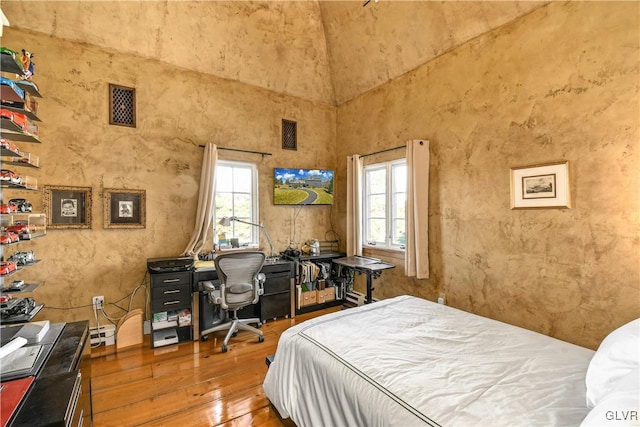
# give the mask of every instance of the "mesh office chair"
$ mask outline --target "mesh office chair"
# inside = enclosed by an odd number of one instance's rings
[[[214,260],[217,274],[220,282],[219,287],[214,286],[212,282],[204,282],[203,287],[208,293],[208,298],[211,303],[220,306],[227,314],[224,322],[201,332],[201,340],[206,340],[209,333],[229,329],[222,346],[222,352],[226,352],[228,343],[231,337],[237,335],[239,330],[249,331],[258,335],[259,343],[264,341],[263,331],[248,325],[255,322],[259,328],[262,324],[259,318],[237,319],[237,311],[249,305],[256,304],[263,292],[262,286],[266,276],[260,272],[265,260],[265,254],[261,252],[249,251],[218,255]],[[229,312],[232,312],[232,317],[229,317]]]

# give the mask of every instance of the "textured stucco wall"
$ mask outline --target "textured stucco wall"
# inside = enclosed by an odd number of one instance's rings
[[[243,1],[137,0],[121,1],[51,0],[39,1],[3,0],[2,7],[12,25],[68,40],[87,43],[108,49],[159,61],[318,102],[339,104],[363,92],[397,77],[460,44],[529,12],[545,3],[534,1],[393,1],[371,2],[366,8],[357,0],[341,1]]]
[[[272,205],[273,167],[331,168],[335,161],[335,108],[153,61],[107,51],[97,47],[63,40],[9,27],[4,30],[2,45],[18,50],[24,47],[36,53],[36,80],[44,96],[40,101],[40,144],[19,144],[23,149],[41,156],[42,169],[20,171],[36,176],[40,185],[88,186],[93,188],[93,227],[89,230],[49,230],[47,237],[19,245],[26,250],[33,249],[42,262],[25,270],[20,277],[29,280],[44,280],[46,284],[31,295],[47,306],[37,318],[64,321],[93,318],[91,308],[65,309],[91,304],[92,295],[105,295],[107,303],[124,299],[145,278],[146,258],[178,255],[183,251],[193,230],[203,150],[197,146],[212,141],[220,146],[273,153],[265,157],[220,151],[220,158],[253,161],[258,164],[260,179],[260,216],[269,230],[277,251],[283,250],[294,237],[297,244],[312,237],[322,238],[329,228],[331,207],[285,207]],[[102,188],[146,189],[147,198],[147,229],[103,229]],[[108,83],[136,88],[138,125],[136,129],[108,125]],[[298,151],[281,150],[281,118],[298,121]],[[3,198],[25,196],[32,200],[38,211],[42,208],[42,192],[4,191]],[[142,307],[144,293],[140,292],[133,307]],[[118,310],[111,307],[110,312],[117,316]],[[16,247],[5,248],[6,255]],[[118,304],[127,307],[127,300]]]
[[[33,33],[17,27],[5,28],[2,44],[13,49],[27,48],[37,53],[37,78],[45,97],[41,102],[41,146],[23,146],[42,157],[43,168],[34,172],[41,184],[93,186],[93,230],[50,230],[48,237],[24,244],[44,260],[20,277],[47,280],[33,295],[48,306],[39,317],[62,321],[91,318],[91,309],[53,310],[88,304],[92,295],[106,295],[107,303],[127,296],[143,278],[146,258],[180,253],[187,242],[194,216],[201,160],[199,145],[212,140],[220,145],[275,153],[258,161],[261,181],[261,215],[280,251],[293,239],[297,244],[311,237],[322,238],[333,222],[343,237],[345,155],[397,146],[412,138],[428,138],[432,143],[430,210],[431,280],[405,279],[398,259],[396,269],[383,274],[375,293],[382,298],[407,292],[433,299],[443,290],[452,305],[594,348],[607,331],[640,314],[638,151],[639,132],[638,59],[639,4],[631,2],[572,2],[549,4],[508,25],[476,39],[340,107],[336,109],[131,55]],[[509,206],[509,167],[567,159],[571,161],[572,210],[510,211]],[[297,209],[271,206],[272,167],[336,167],[338,201],[335,206]],[[148,213],[146,230],[103,230],[101,188],[146,188]],[[107,83],[137,87],[139,127],[135,130],[107,125]],[[280,151],[280,118],[298,120],[299,152]],[[28,195],[38,207],[42,193]],[[133,306],[143,305],[141,295]]]
[[[381,84],[385,83],[482,34],[516,19],[546,3],[537,1],[389,1],[371,2],[364,8],[354,1],[319,1],[324,25],[331,67],[331,76],[338,105]]]
[[[403,144],[407,139],[424,138],[431,140],[430,191],[430,241],[431,279],[418,281],[401,277],[402,262],[393,274],[384,273],[374,294],[383,298],[407,292],[432,299],[443,291],[450,305],[552,335],[584,346],[596,347],[605,334],[640,314],[639,176],[640,100],[638,90],[640,9],[637,2],[571,2],[549,4],[514,22],[478,38],[421,67],[338,108],[338,170],[346,169],[345,157],[353,152],[362,154]],[[558,161],[570,161],[572,209],[510,210],[509,167]],[[337,210],[342,214],[346,211],[342,203]]]
[[[12,26],[35,31],[71,41],[84,42],[110,50],[149,59],[156,59],[173,65],[235,81],[239,81],[278,92],[332,105],[334,98],[324,34],[318,3],[314,1],[161,1],[155,0],[109,1],[66,0],[62,1],[38,1],[4,0],[1,5]]]

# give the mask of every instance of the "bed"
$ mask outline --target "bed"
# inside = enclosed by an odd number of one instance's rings
[[[283,418],[290,418],[298,426],[488,426],[543,426],[579,426],[594,405],[587,406],[585,377],[595,352],[554,338],[411,296],[400,296],[360,307],[329,314],[304,322],[285,331],[280,339],[274,361],[270,366],[263,385],[264,392]]]

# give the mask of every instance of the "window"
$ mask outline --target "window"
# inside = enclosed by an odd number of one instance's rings
[[[236,217],[241,220],[257,224],[258,218],[258,179],[257,168],[255,164],[248,163],[218,160],[216,167],[215,222],[216,230],[219,234],[223,233],[225,239],[238,238],[240,245],[247,244],[258,244],[259,228],[233,220],[229,226],[225,227],[218,224],[222,217]]]
[[[405,246],[405,217],[406,195],[406,161],[403,159],[366,166],[363,170],[363,225],[364,247],[379,247],[387,249],[404,250]]]

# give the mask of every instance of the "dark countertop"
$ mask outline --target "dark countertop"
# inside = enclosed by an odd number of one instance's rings
[[[83,349],[82,344],[89,333],[89,321],[80,321],[66,324],[48,360],[42,370],[38,378],[43,378],[47,376],[59,374],[59,373],[72,371],[77,369]]]
[[[54,325],[64,325],[62,331],[54,342],[48,358],[38,374],[34,383],[21,403],[16,415],[10,423],[11,426],[27,426],[64,425],[64,421],[72,395],[79,385],[80,375],[78,370],[84,346],[89,344],[89,321],[80,321],[63,324],[54,324],[50,327],[55,331]],[[49,339],[47,334],[43,341]],[[82,381],[90,381],[89,377]],[[80,412],[80,407],[75,409]],[[88,389],[91,387],[87,384]]]

